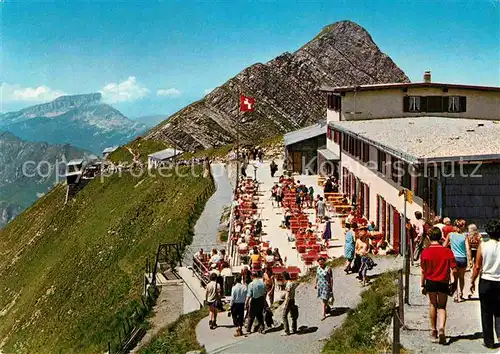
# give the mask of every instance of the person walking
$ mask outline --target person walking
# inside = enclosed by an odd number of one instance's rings
[[[270,165],[270,169],[271,177],[274,178],[275,174],[276,173],[278,169],[278,165],[276,164],[274,160],[273,159]]]
[[[297,286],[295,282],[291,280],[290,274],[288,272],[284,272],[283,277],[286,282],[285,289],[285,299],[283,307],[284,308],[283,313],[283,317],[284,331],[281,336],[286,336],[290,335],[290,328],[288,320],[288,314],[291,314],[292,322],[292,332],[293,334],[297,333],[297,318],[294,313],[294,309],[296,305],[295,302],[295,291]]]
[[[210,329],[215,329],[217,326],[216,322],[217,320],[217,306],[222,294],[221,287],[219,283],[217,283],[217,279],[218,275],[215,273],[210,273],[210,282],[206,285],[205,300],[206,303],[209,307],[210,312],[209,325]]]
[[[316,217],[318,220],[318,222],[322,222],[324,217],[325,217],[325,211],[326,207],[323,197],[319,197],[319,199],[316,204],[316,212],[317,216]]]
[[[331,268],[326,266],[326,261],[324,257],[320,257],[318,260],[318,265],[316,273],[315,288],[317,291],[317,295],[321,300],[323,304],[322,321],[326,319],[331,310],[328,304],[329,300],[333,297],[333,274]]]
[[[472,268],[475,263],[476,256],[478,247],[481,242],[481,235],[478,230],[476,225],[471,223],[468,227],[468,234],[466,238],[466,241],[469,245],[470,254],[468,255],[470,268]]]
[[[243,335],[244,317],[245,305],[247,294],[247,286],[242,283],[242,278],[241,274],[237,274],[235,278],[235,283],[232,288],[231,293],[231,313],[234,323],[236,327],[236,333],[233,335],[236,337]]]
[[[357,228],[357,224],[354,222],[350,225],[350,229],[347,232],[345,237],[344,254],[346,261],[344,270],[348,275],[351,270],[352,270],[351,265],[352,261],[354,260],[355,254],[355,242],[356,244],[355,232]]]
[[[470,252],[468,243],[466,241],[465,231],[466,223],[464,219],[458,219],[454,222],[456,231],[449,233],[444,243],[444,247],[450,245],[456,261],[457,267],[457,274],[459,290],[456,295],[454,299],[455,302],[460,302],[464,301],[463,292],[465,284],[465,274],[468,264],[467,257]]]
[[[323,237],[325,247],[328,248],[329,244],[329,241],[332,237],[331,223],[329,217],[325,216],[325,223],[324,230],[322,234],[322,239]]]
[[[477,251],[477,255],[472,277],[471,293],[475,292],[475,281],[480,275],[479,286],[479,296],[481,311],[481,319],[484,341],[483,345],[490,349],[495,349],[500,347],[500,343],[495,345],[493,332],[495,331],[500,342],[500,241],[500,220],[490,220],[485,227],[490,239],[479,244]]]
[[[441,230],[437,227],[433,227],[430,232],[430,246],[423,250],[421,257],[421,286],[423,295],[428,295],[429,299],[429,312],[431,328],[431,335],[432,339],[439,339],[439,344],[446,344],[446,339],[445,334],[447,298],[450,292],[449,284],[455,282],[456,266],[456,260],[451,250],[441,245],[440,242],[442,235]]]
[[[265,325],[263,316],[263,312],[265,304],[266,298],[265,285],[262,279],[260,272],[253,272],[253,281],[249,284],[247,292],[247,297],[245,306],[249,314],[249,318],[247,328],[247,332],[250,333],[252,332],[252,327],[255,319],[257,320],[257,324],[256,328],[258,328],[260,333],[265,334]]]
[[[270,308],[273,305],[274,301],[275,279],[272,269],[272,265],[274,262],[274,257],[270,249],[267,250],[266,263],[266,267],[265,272],[263,276],[263,281],[264,281],[267,298],[269,301],[268,303]],[[268,260],[268,256],[271,260],[269,263]]]
[[[369,239],[366,230],[360,230],[357,241],[355,246],[356,248],[356,254],[360,257],[361,263],[358,274],[358,278],[364,287],[367,285],[367,276],[369,257]]]

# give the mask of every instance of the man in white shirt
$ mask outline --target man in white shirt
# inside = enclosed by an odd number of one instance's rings
[[[217,265],[217,264],[221,259],[221,258],[216,249],[215,250],[214,248],[212,257],[210,259],[209,263]]]

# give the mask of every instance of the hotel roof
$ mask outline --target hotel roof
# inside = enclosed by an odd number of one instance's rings
[[[496,121],[425,116],[426,117],[380,119],[357,121],[350,121],[330,122],[331,127],[354,136],[389,153],[399,157],[411,163],[420,163],[426,161],[466,161],[495,160],[500,159],[500,122]]]
[[[420,82],[416,83],[391,83],[381,84],[361,85],[349,86],[333,87],[325,86],[321,87],[320,91],[341,93],[342,92],[354,92],[376,90],[392,89],[397,88],[403,89],[404,88],[447,88],[466,89],[480,91],[487,91],[500,92],[500,87],[488,86],[480,86],[461,84],[436,83],[432,82],[426,83],[427,82]]]
[[[182,151],[178,149],[169,148],[162,150],[148,155],[149,158],[150,157],[157,160],[165,160],[173,157],[182,153],[184,151]]]
[[[286,146],[294,144],[298,142],[302,141],[322,135],[327,133],[327,126],[326,122],[321,122],[323,123],[319,123],[294,131],[293,131],[284,135],[284,145]]]

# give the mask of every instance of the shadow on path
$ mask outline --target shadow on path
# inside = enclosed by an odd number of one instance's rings
[[[464,335],[453,336],[449,338],[449,340],[446,345],[451,345],[451,344],[460,340],[476,340],[484,337],[482,332],[475,332],[477,333]]]
[[[297,333],[298,335],[302,335],[316,332],[318,329],[319,328],[315,326],[311,327],[305,326],[300,326],[298,329]]]
[[[351,308],[349,307],[335,307],[329,312],[329,316],[333,317],[334,316],[339,316],[344,314],[348,312]]]

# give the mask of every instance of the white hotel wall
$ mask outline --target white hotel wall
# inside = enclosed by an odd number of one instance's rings
[[[370,203],[369,212],[370,210],[369,220],[376,220],[377,206],[377,194],[383,197],[386,202],[394,207],[402,214],[404,202],[403,196],[397,196],[401,187],[397,187],[393,181],[387,178],[380,176],[378,172],[374,172],[355,159],[344,153],[341,154],[341,166],[346,168],[363,182],[369,186],[370,190],[370,194],[369,199]],[[423,211],[421,198],[415,198],[412,204],[407,203],[407,217],[414,220],[414,213],[417,211]],[[340,180],[343,180],[341,176]]]

